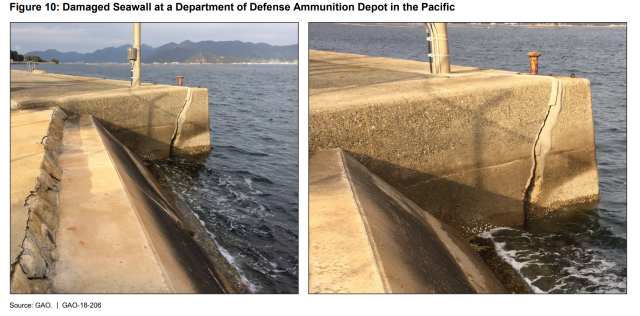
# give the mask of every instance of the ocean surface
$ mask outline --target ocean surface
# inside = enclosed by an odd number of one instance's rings
[[[491,27],[485,28],[448,27],[451,64],[529,73],[529,60],[526,54],[531,51],[541,52],[539,73],[567,76],[574,72],[577,77],[590,79],[592,90],[592,99],[601,200],[595,207],[569,207],[555,212],[544,218],[527,222],[523,229],[500,228],[484,233],[481,237],[492,238],[499,255],[523,276],[535,293],[627,293],[627,123],[627,32],[618,28],[582,28],[570,27],[548,28],[513,27]],[[425,28],[362,26],[312,22],[309,26],[309,47],[313,49],[422,61],[428,61]],[[395,24],[405,26],[410,24]]]
[[[185,86],[200,86],[209,90],[211,150],[209,154],[188,158],[147,161],[148,166],[164,186],[180,198],[200,220],[222,252],[237,269],[255,293],[298,293],[298,208],[298,67],[293,65],[216,66],[212,65],[193,66],[188,65],[150,66],[142,65],[142,82],[177,85],[177,75],[183,75]],[[75,64],[37,65],[36,69],[53,73],[122,80],[129,80],[131,67]],[[11,69],[26,70],[26,65],[12,65]]]

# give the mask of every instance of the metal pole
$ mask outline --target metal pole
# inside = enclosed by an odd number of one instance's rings
[[[448,44],[446,23],[433,23],[435,31],[434,46],[434,55],[438,56],[435,58],[436,62],[436,73],[446,74],[450,73],[450,65],[449,48]]]
[[[134,63],[133,71],[132,84],[134,86],[140,86],[141,80],[141,27],[140,23],[134,23],[133,33],[133,44],[137,51],[137,58]]]
[[[434,67],[431,48],[432,37],[433,35],[431,34],[430,27],[429,23],[424,23],[425,27],[426,27],[427,39],[428,52],[428,56],[430,67],[430,73],[433,74],[434,72]]]

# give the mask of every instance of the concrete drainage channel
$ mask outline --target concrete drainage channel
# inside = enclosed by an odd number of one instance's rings
[[[208,107],[207,90],[156,85],[149,85],[131,89],[126,82],[69,76],[36,74],[12,71],[11,120],[12,143],[11,268],[11,293],[251,293],[236,270],[225,259],[193,214],[183,205],[166,197],[139,157],[165,157],[172,153],[186,154],[209,150]]]

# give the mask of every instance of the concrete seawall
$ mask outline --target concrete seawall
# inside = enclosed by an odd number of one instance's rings
[[[450,75],[431,75],[428,63],[310,50],[309,99],[309,152],[339,147],[420,207],[465,235],[479,233],[495,227],[522,225],[526,217],[537,217],[565,205],[598,201],[599,193],[591,103],[590,82],[585,79],[521,75],[509,72],[454,66]]]
[[[11,104],[11,293],[251,293],[236,270],[223,255],[195,216],[180,202],[167,197],[139,157],[162,157],[209,150],[208,105],[207,90],[155,85],[148,85],[141,88],[127,88],[122,82],[69,76],[35,74],[12,71]],[[86,113],[95,113],[103,117],[99,119]],[[101,121],[116,131],[111,132]],[[56,104],[61,107],[44,107]]]
[[[59,107],[71,116],[92,115],[109,131],[128,148],[130,148],[143,158],[162,158],[172,155],[202,152],[210,150],[208,95],[208,89],[147,84],[132,89],[127,81],[110,80],[55,74],[35,74],[30,72],[11,70],[11,109],[29,109],[47,107]]]

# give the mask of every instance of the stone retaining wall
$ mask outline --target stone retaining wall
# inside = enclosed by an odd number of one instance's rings
[[[48,132],[41,142],[45,150],[35,183],[30,196],[26,197],[25,205],[28,209],[28,215],[27,228],[22,246],[23,250],[17,260],[11,263],[11,293],[51,293],[51,284],[55,263],[58,259],[58,254],[56,250],[55,236],[58,228],[58,216],[56,211],[58,203],[59,183],[63,171],[58,165],[58,157],[60,153],[63,128],[67,115],[57,107],[52,114]]]

